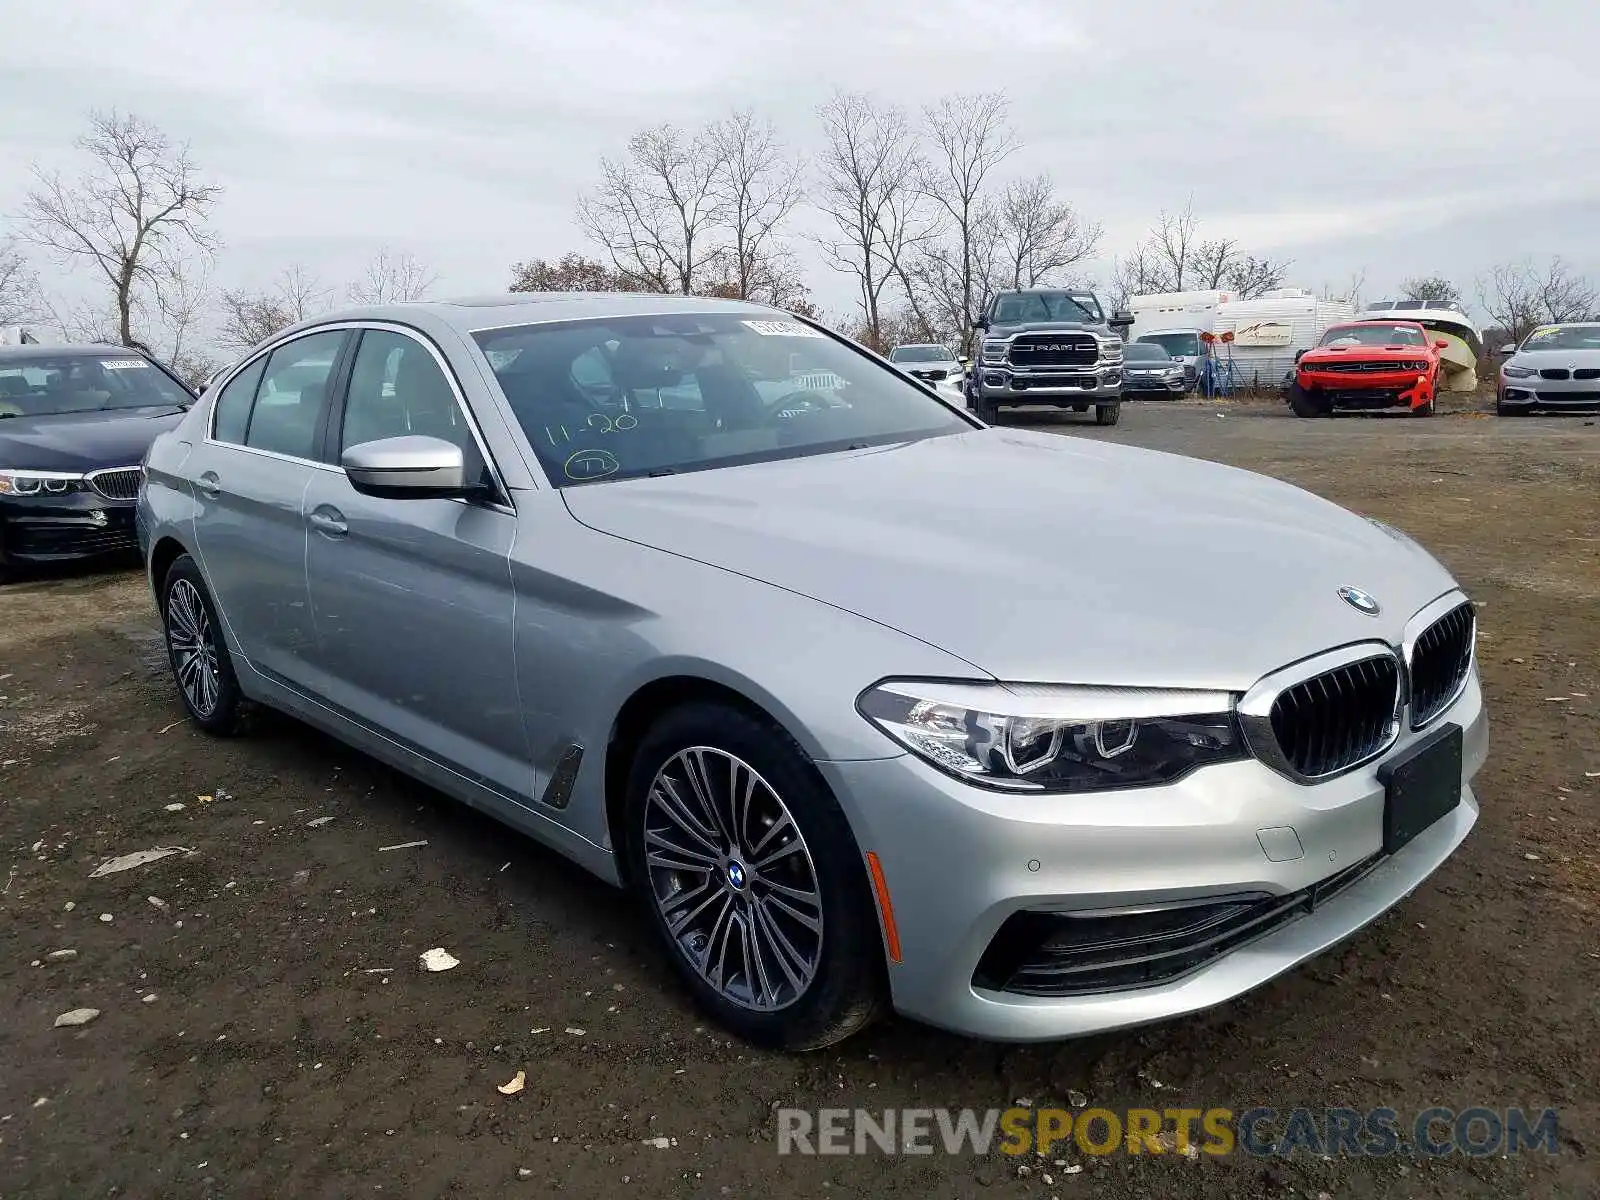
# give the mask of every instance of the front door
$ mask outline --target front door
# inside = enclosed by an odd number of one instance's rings
[[[305,528],[301,508],[308,483],[327,470],[315,461],[324,406],[347,334],[343,329],[314,333],[286,342],[236,374],[215,399],[210,433],[197,444],[184,466],[197,502],[194,530],[200,565],[219,608],[231,646],[257,670],[280,681],[303,683],[314,640],[305,585]]]
[[[480,784],[521,802],[532,789],[532,774],[516,685],[513,627],[514,602],[508,558],[517,522],[503,495],[497,504],[447,499],[380,499],[357,493],[341,470],[317,472],[305,494],[306,569],[318,650],[313,692],[367,724]],[[410,434],[439,436],[461,446],[469,464],[488,473],[487,460],[468,425],[457,387],[430,346],[409,334],[385,327],[361,332],[342,410],[337,404],[329,428],[330,458],[359,443]]]

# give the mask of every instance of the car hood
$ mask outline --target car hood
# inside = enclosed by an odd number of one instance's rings
[[[1520,351],[1505,361],[1537,369],[1557,368],[1600,367],[1600,350],[1581,349]]]
[[[1020,333],[1035,333],[1077,331],[1104,334],[1108,333],[1108,327],[1091,322],[1026,322],[1014,324],[993,324],[984,332],[984,336],[990,338],[1004,338]]]
[[[1244,690],[1264,673],[1323,649],[1377,637],[1398,644],[1407,617],[1454,586],[1449,574],[1416,544],[1320,498],[1273,479],[1204,461],[1059,435],[988,429],[871,450],[564,489],[572,515],[591,528],[755,578],[903,631],[1005,680],[1141,686],[1187,686]],[[1338,597],[1347,584],[1373,594],[1383,610],[1367,617]],[[773,629],[774,653],[804,653]]]
[[[1432,348],[1415,346],[1386,346],[1357,345],[1345,347],[1317,347],[1307,350],[1300,361],[1335,361],[1342,358],[1356,358],[1375,360],[1413,361],[1432,357],[1436,353]]]
[[[0,418],[0,467],[34,470],[53,470],[82,473],[102,468],[139,465],[154,438],[178,424],[186,410],[174,405],[120,410],[106,410],[56,415]]]

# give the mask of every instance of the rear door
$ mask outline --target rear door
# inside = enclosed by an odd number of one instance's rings
[[[490,483],[496,498],[483,502],[436,498],[384,499],[359,494],[339,468],[313,472],[305,495],[306,571],[318,646],[314,692],[353,716],[490,790],[520,802],[532,789],[533,776],[517,689],[513,627],[514,605],[509,559],[517,521],[446,359],[422,335],[397,325],[362,329],[343,398],[330,414],[323,457],[331,467],[349,446],[396,436],[426,434],[459,444],[470,467]]]
[[[200,562],[233,645],[258,672],[301,686],[307,677],[307,657],[315,645],[305,585],[305,528],[301,509],[309,480],[329,469],[316,460],[332,384],[342,363],[350,331],[340,328],[306,333],[276,346],[233,375],[216,397],[207,434],[184,465],[197,502],[195,536]]]

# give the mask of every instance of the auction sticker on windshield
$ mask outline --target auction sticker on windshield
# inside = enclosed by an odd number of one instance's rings
[[[745,320],[741,323],[753,331],[764,336],[778,336],[824,338],[824,334],[799,322]]]
[[[132,369],[147,369],[149,365],[145,360],[137,358],[129,359],[101,360],[99,365],[104,369],[109,370]]]

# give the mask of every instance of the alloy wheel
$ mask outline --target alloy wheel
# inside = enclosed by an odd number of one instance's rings
[[[187,579],[177,579],[168,591],[166,610],[167,641],[178,683],[191,708],[203,719],[215,713],[220,695],[219,656],[212,626],[198,589]]]
[[[690,746],[673,755],[658,771],[646,796],[643,835],[645,859],[653,900],[674,944],[703,980],[726,1000],[753,1011],[770,1012],[785,1008],[803,996],[817,974],[824,941],[822,897],[813,858],[798,825],[780,796],[752,766],[732,754],[714,747]]]

